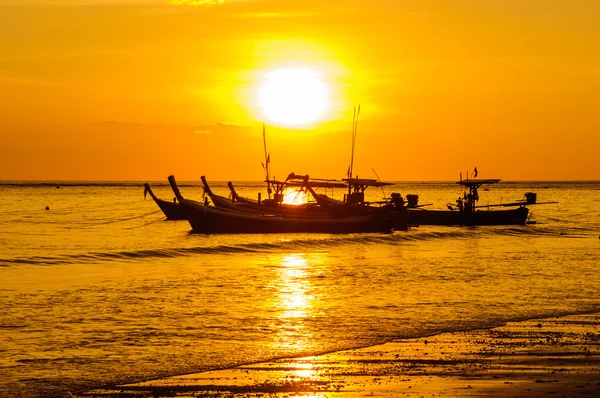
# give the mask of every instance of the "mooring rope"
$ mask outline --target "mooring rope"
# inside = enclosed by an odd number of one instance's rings
[[[84,228],[92,226],[106,225],[130,220],[137,219],[145,217],[162,212],[160,209],[155,211],[136,216],[129,217],[120,219],[107,221],[98,223],[90,223],[80,224],[80,226],[73,227],[71,226],[67,226],[67,228]]]
[[[166,217],[162,217],[158,219],[147,223],[139,226],[131,227],[125,227],[122,229],[127,229],[127,230],[140,228],[143,227],[150,225],[159,221],[167,220],[166,219]]]

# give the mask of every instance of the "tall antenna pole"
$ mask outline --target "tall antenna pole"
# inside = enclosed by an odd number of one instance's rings
[[[353,163],[354,149],[354,130],[356,115],[356,106],[354,106],[353,113],[352,127],[351,140],[351,162],[348,169],[347,173],[347,177],[351,179]]]
[[[353,164],[355,148],[356,137],[358,122],[358,120],[360,112],[360,106],[359,104],[358,109],[354,107],[353,123],[352,130],[352,145],[351,162],[349,172],[349,178],[352,178],[353,172]]]

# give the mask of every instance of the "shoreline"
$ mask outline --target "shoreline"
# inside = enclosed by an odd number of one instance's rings
[[[511,322],[498,327],[459,332],[446,332],[426,337],[397,340],[379,345],[334,352],[310,357],[289,358],[238,366],[231,368],[177,376],[81,392],[73,396],[84,398],[166,397],[170,396],[219,397],[240,397],[244,396],[350,398],[368,396],[479,396],[502,397],[524,396],[533,397],[563,396],[572,397],[600,396],[600,312]]]

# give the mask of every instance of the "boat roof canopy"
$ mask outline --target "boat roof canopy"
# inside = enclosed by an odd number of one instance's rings
[[[384,182],[373,179],[364,179],[354,178],[350,178],[348,179],[341,179],[349,185],[354,186],[364,186],[369,187],[367,186],[380,187],[394,185],[394,183],[388,182]]]
[[[470,179],[472,180],[466,179],[468,180],[462,180],[457,182],[457,184],[460,184],[468,187],[471,186],[479,186],[484,184],[488,184],[497,183],[501,181],[500,179]]]
[[[282,186],[301,187],[309,185],[314,188],[345,188],[348,186],[346,184],[338,181],[332,180],[314,180],[310,179],[306,180],[302,179],[291,179],[284,181],[274,180],[270,180],[264,181],[270,184]]]

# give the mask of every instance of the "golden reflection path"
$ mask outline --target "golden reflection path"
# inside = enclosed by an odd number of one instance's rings
[[[319,346],[310,326],[310,319],[315,317],[319,311],[318,289],[312,282],[326,262],[326,253],[295,253],[275,257],[273,262],[276,267],[270,284],[274,292],[269,305],[276,314],[273,325],[277,332],[277,337],[273,343],[279,348],[294,354],[312,351]],[[305,358],[292,361],[292,376],[305,379],[314,377],[313,364]]]

